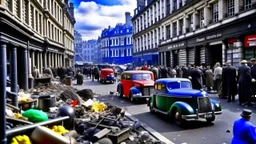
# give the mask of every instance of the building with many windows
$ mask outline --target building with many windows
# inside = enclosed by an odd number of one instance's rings
[[[94,52],[94,62],[99,64],[100,63],[102,62],[101,55],[101,37],[98,37],[96,44],[96,48]]]
[[[125,13],[126,20],[125,24],[117,24],[114,28],[108,27],[109,28],[103,30],[101,36],[101,48],[102,61],[103,63],[116,64],[123,64],[132,63],[132,50],[133,48],[132,35],[131,14],[128,12]]]
[[[85,62],[84,58],[83,57],[83,43],[82,36],[79,32],[75,30],[74,33],[75,49],[74,47],[75,54],[74,58],[75,64],[80,64]]]
[[[135,10],[135,14],[132,20],[134,31],[134,36],[133,36],[135,45],[134,50],[134,55],[146,54],[158,48],[159,54],[159,64],[173,67],[177,65],[193,64],[198,65],[204,64],[212,66],[217,62],[223,63],[227,60],[231,61],[233,65],[238,66],[240,61],[243,59],[249,59],[256,56],[256,0],[154,0],[147,2],[142,2],[145,0],[137,0],[138,4]]]
[[[84,60],[87,62],[91,62],[95,63],[94,59],[96,47],[97,45],[97,40],[93,39],[92,40],[84,41],[82,47],[82,51]]]
[[[12,91],[16,91],[15,89],[18,82],[21,89],[28,90],[28,77],[31,73],[32,67],[37,67],[41,73],[44,67],[48,67],[73,66],[74,48],[74,26],[75,22],[73,13],[74,9],[73,4],[68,2],[68,0],[63,1],[61,0],[0,0],[0,46],[1,62],[5,62],[7,59],[7,73],[10,75],[13,86]],[[2,67],[2,71],[5,72],[5,67]]]

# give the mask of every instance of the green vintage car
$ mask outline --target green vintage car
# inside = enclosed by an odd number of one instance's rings
[[[152,113],[157,112],[170,116],[178,125],[184,124],[185,120],[192,119],[197,119],[201,118],[206,119],[207,122],[211,122],[215,120],[215,116],[222,113],[222,109],[220,103],[208,97],[208,93],[202,90],[198,90],[192,89],[192,86],[190,80],[182,78],[166,78],[164,79],[160,79],[155,82],[155,89],[153,94],[148,101],[148,107]]]

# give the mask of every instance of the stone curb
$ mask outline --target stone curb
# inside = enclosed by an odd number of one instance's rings
[[[158,140],[159,140],[166,143],[167,144],[176,144],[174,143],[162,135],[158,132],[153,129],[144,123],[140,121],[141,124],[144,129],[149,132],[152,136]],[[139,120],[130,114],[126,112],[125,111],[125,116],[129,119],[133,121],[139,121]]]

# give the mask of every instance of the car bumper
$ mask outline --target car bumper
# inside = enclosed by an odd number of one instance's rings
[[[211,111],[213,112],[200,113],[189,115],[182,115],[182,118],[185,119],[193,119],[206,118],[210,118],[216,116],[214,115],[219,115],[223,112],[221,111]]]
[[[141,95],[137,95],[135,94],[134,93],[133,98],[138,99],[149,99],[151,97],[148,95],[143,95],[145,96]]]

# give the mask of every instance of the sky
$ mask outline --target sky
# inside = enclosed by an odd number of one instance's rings
[[[75,13],[74,11],[76,21],[75,28],[82,36],[83,40],[96,39],[100,36],[101,32],[104,28],[108,28],[109,24],[112,28],[113,27],[118,23],[124,23],[125,21],[125,12],[130,12],[133,16],[133,12],[136,7],[136,0],[70,0],[70,2],[73,2],[75,7]]]

